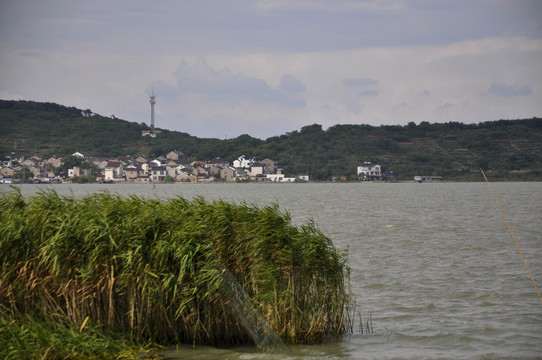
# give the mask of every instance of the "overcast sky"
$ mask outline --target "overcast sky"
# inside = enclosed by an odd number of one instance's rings
[[[150,123],[149,92],[156,92],[156,127],[185,132],[200,137],[230,138],[245,134],[264,139],[317,123],[327,128],[336,124],[398,124],[453,121],[474,123],[492,120],[542,117],[542,0],[414,0],[410,1],[378,0],[212,0],[188,1],[94,0],[0,0],[0,98],[53,102],[131,121]]]

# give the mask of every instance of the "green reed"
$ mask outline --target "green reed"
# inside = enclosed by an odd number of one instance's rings
[[[122,332],[137,342],[212,344],[233,344],[251,341],[237,318],[225,291],[220,269],[224,266],[232,273],[273,328],[286,343],[316,343],[331,337],[340,337],[348,328],[351,299],[347,288],[348,272],[346,257],[335,249],[330,239],[323,234],[312,221],[300,227],[293,226],[288,213],[282,211],[275,205],[260,207],[244,203],[238,204],[221,201],[209,202],[200,197],[189,201],[179,196],[169,200],[145,199],[136,196],[124,197],[104,192],[77,199],[61,196],[51,190],[25,199],[17,190],[0,196],[0,306],[12,318],[31,314],[47,320],[60,319],[81,327],[89,318],[106,332]]]
[[[136,345],[117,334],[105,336],[98,326],[87,324],[82,328],[60,318],[46,320],[42,319],[38,320],[28,315],[16,318],[4,314],[0,319],[0,359],[28,359],[43,360],[78,359],[82,360],[89,359],[132,359],[136,360],[151,359],[158,359],[156,348],[150,349]]]

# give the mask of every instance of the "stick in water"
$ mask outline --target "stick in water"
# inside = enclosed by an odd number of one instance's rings
[[[542,304],[542,297],[537,287],[536,283],[528,266],[521,250],[517,241],[507,220],[502,209],[490,184],[483,170],[484,169],[480,169],[485,180],[494,198],[503,218],[514,241],[520,254],[532,282],[536,291],[541,302]]]

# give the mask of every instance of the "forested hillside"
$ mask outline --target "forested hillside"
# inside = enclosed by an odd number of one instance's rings
[[[392,171],[397,180],[409,180],[415,175],[440,175],[449,180],[480,180],[479,167],[487,169],[493,179],[520,180],[542,180],[542,119],[502,120],[473,124],[465,124],[458,122],[440,124],[412,123],[402,126],[337,125],[325,130],[318,124],[306,126],[297,131],[262,140],[245,135],[226,140],[198,138],[185,133],[165,130],[155,138],[141,137],[141,131],[149,129],[148,125],[91,114],[90,110],[83,110],[51,103],[0,100],[0,155],[15,151],[24,153],[27,157],[33,155],[44,157],[53,155],[64,156],[77,151],[83,151],[97,157],[113,157],[121,155],[140,155],[157,156],[173,150],[183,151],[191,160],[209,160],[219,157],[231,162],[242,154],[253,154],[260,160],[267,158],[277,161],[284,169],[286,174],[308,173],[313,180],[330,180],[333,175],[349,180],[355,179],[356,167],[364,161],[370,161],[381,165],[385,173]]]

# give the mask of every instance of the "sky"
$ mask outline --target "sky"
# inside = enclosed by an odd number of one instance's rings
[[[339,124],[393,125],[451,122],[476,123],[495,120],[542,117],[542,1],[536,0],[230,0],[115,0],[0,0],[0,99],[25,100],[56,103],[90,110],[99,114],[150,125],[149,93],[156,93],[155,126],[206,138],[233,138],[244,134],[263,139],[298,130],[307,125],[320,124],[324,129]]]

